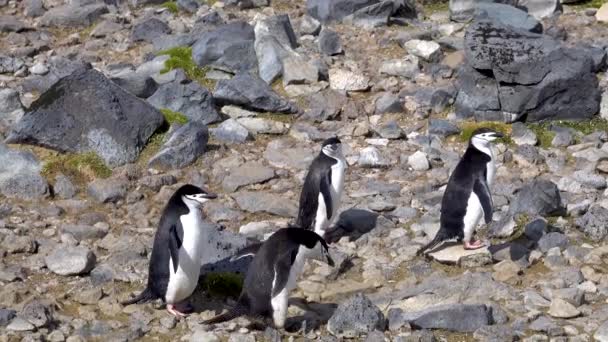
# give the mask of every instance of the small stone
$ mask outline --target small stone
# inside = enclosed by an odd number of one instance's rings
[[[604,23],[608,23],[608,4],[603,4],[598,10],[595,15],[597,21],[600,22]]]
[[[430,167],[427,157],[425,153],[421,151],[416,151],[416,152],[408,157],[408,163],[412,168],[413,169],[417,171],[425,171],[429,169]]]
[[[608,321],[606,321],[602,324],[601,324],[599,328],[598,328],[593,336],[598,342],[608,342]],[[606,22],[608,22],[608,13],[607,14]],[[607,7],[606,12],[608,12],[608,7]]]
[[[312,17],[308,15],[304,15],[301,19],[300,24],[300,33],[303,35],[318,35],[321,30],[321,24],[319,21]]]
[[[48,73],[49,71],[49,69],[42,63],[39,62],[35,64],[30,68],[30,73],[37,75],[44,75]]]
[[[410,55],[406,55],[403,59],[388,60],[383,63],[380,68],[380,73],[385,74],[391,76],[397,76],[412,79],[420,72],[420,62],[418,57]]]
[[[571,304],[564,300],[560,298],[556,298],[552,300],[551,305],[549,311],[549,315],[556,318],[572,318],[576,317],[582,313]]]
[[[247,141],[252,139],[250,132],[242,125],[234,119],[231,118],[221,123],[218,127],[209,129],[211,135],[218,140],[222,142],[231,144],[238,143],[243,143]]]
[[[458,134],[461,132],[460,128],[447,120],[437,119],[429,119],[428,134],[441,136],[445,137]]]
[[[196,330],[190,337],[189,341],[192,342],[220,342],[220,338],[215,334],[213,332],[209,332],[204,330]]]
[[[61,198],[66,199],[73,198],[76,194],[77,189],[76,188],[69,178],[68,178],[62,174],[58,174],[55,179],[55,183],[53,187],[54,194]]]
[[[355,338],[362,334],[368,333],[374,330],[384,331],[386,327],[386,321],[382,312],[379,308],[375,305],[362,293],[358,293],[340,304],[329,320],[327,326],[328,331],[333,335],[338,337]]]
[[[241,118],[236,120],[240,124],[253,134],[283,134],[287,132],[289,128],[288,124],[281,122],[269,119],[261,118]]]
[[[45,327],[53,321],[53,309],[49,304],[39,300],[34,300],[25,305],[25,306],[19,315],[19,317],[25,319],[36,327],[39,328]]]
[[[28,254],[35,253],[37,249],[37,244],[35,240],[28,236],[21,236],[10,234],[5,237],[1,245],[9,254],[13,254],[26,253]]]
[[[404,44],[404,48],[406,49],[409,54],[419,57],[427,61],[437,61],[441,54],[441,49],[439,44],[433,41],[429,41],[421,40],[414,39],[409,41]]]
[[[493,266],[494,272],[492,276],[495,281],[505,282],[512,279],[517,277],[522,271],[521,266],[514,262],[509,260],[505,260]]]
[[[390,161],[374,146],[370,146],[360,150],[360,153],[358,162],[359,166],[364,167],[374,168],[379,167],[385,167],[390,165]]]
[[[16,316],[6,328],[9,331],[16,331],[18,332],[31,331],[35,330],[35,326],[24,319]]]
[[[538,141],[535,133],[524,124],[520,122],[516,122],[512,124],[512,131],[511,138],[515,144],[520,145],[536,145]]]
[[[538,243],[539,248],[542,252],[546,252],[551,249],[558,246],[561,250],[567,247],[569,242],[567,237],[563,234],[558,232],[552,232],[542,236]]]
[[[45,259],[46,266],[54,273],[65,276],[85,274],[92,270],[95,265],[96,259],[95,254],[87,248],[82,246],[73,247],[71,246],[63,246],[57,248],[52,252]]]
[[[346,70],[342,69],[337,69],[333,68],[329,70],[329,80],[331,88],[336,90],[353,91],[363,91],[368,89],[370,81],[368,77],[361,74]]]
[[[0,309],[0,327],[5,327],[16,315],[16,311],[11,309]]]
[[[320,34],[318,39],[319,41],[319,48],[322,53],[329,56],[336,55],[342,53],[343,51],[339,35],[335,31],[328,29],[323,29]]]
[[[91,182],[88,186],[88,193],[92,198],[101,203],[116,202],[120,200],[124,199],[127,193],[128,182],[126,180],[118,179],[98,179]]]

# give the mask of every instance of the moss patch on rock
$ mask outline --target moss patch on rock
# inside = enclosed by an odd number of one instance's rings
[[[164,117],[166,122],[169,124],[175,124],[173,123],[182,124],[186,124],[188,122],[188,118],[183,114],[178,112],[171,111],[170,109],[162,108],[164,109],[160,109],[160,110]]]
[[[176,14],[180,11],[179,10],[177,3],[174,1],[168,1],[162,4],[161,3],[161,7],[165,8],[170,12],[174,14]]]
[[[58,154],[47,158],[42,169],[42,175],[52,181],[59,173],[63,174],[73,180],[74,182],[83,184],[97,178],[107,178],[112,175],[112,171],[98,155],[92,152],[77,154]]]
[[[238,298],[241,292],[244,280],[242,276],[234,273],[224,272],[218,272],[214,273],[209,273],[205,275],[201,285],[203,290],[210,295],[216,297],[229,297]]]
[[[215,87],[215,81],[206,78],[206,75],[209,70],[209,67],[199,67],[192,58],[192,47],[180,46],[158,52],[158,55],[168,55],[170,58],[165,63],[165,68],[161,70],[161,74],[176,69],[183,69],[186,74],[191,80],[195,81],[210,90]]]

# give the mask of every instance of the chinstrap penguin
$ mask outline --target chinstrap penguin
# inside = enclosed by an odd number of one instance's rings
[[[283,328],[286,320],[289,296],[290,290],[294,288],[299,273],[294,271],[293,266],[302,245],[312,249],[319,244],[328,264],[333,267],[334,263],[329,254],[328,247],[324,239],[312,231],[300,228],[291,227],[280,229],[269,237],[260,247],[250,265],[245,278],[242,291],[236,306],[225,313],[203,322],[207,324],[215,324],[230,320],[245,315],[258,319],[272,318],[275,328]]]
[[[450,177],[441,203],[440,228],[433,240],[419,250],[416,254],[420,255],[444,241],[452,239],[463,240],[465,249],[476,249],[484,246],[479,240],[472,241],[472,237],[479,222],[483,216],[486,224],[491,223],[493,211],[493,203],[490,188],[494,179],[496,168],[495,160],[490,143],[504,135],[488,128],[479,128],[473,133],[466,151]]]
[[[200,260],[204,242],[210,225],[204,223],[201,207],[207,201],[218,196],[193,185],[188,184],[179,188],[172,196],[165,207],[155,236],[150,260],[147,286],[145,290],[134,298],[121,303],[125,305],[137,303],[142,303],[161,298],[167,305],[167,311],[176,316],[185,316],[186,314],[177,307],[192,294],[198,283],[201,264]]]

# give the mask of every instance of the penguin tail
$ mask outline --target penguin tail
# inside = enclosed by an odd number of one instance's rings
[[[426,251],[435,247],[439,244],[445,240],[449,238],[443,229],[440,228],[438,232],[434,238],[427,244],[417,251],[416,255],[418,256],[423,255]]]
[[[210,319],[203,321],[203,324],[208,325],[216,324],[228,321],[242,316],[247,314],[248,310],[245,306],[239,303],[237,306],[222,314],[216,316]]]
[[[134,304],[142,304],[159,298],[157,295],[156,296],[148,286],[145,290],[135,297],[131,299],[121,302],[120,304],[124,306]]]
[[[239,259],[250,256],[255,256],[255,255],[259,250],[262,245],[262,242],[258,242],[241,249],[234,255],[230,258],[230,262],[233,262]]]

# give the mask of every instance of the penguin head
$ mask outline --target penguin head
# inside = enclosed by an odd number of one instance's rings
[[[326,139],[322,144],[322,153],[330,157],[334,158],[338,158],[342,157],[342,145],[340,140],[336,137],[331,137],[333,138]]]
[[[186,184],[179,188],[174,196],[181,199],[188,207],[200,207],[204,203],[211,199],[217,198],[217,195],[206,190],[190,184]]]
[[[505,136],[501,133],[485,127],[481,127],[483,128],[479,128],[472,133],[471,140],[471,144],[477,144],[486,145],[496,140]]]

